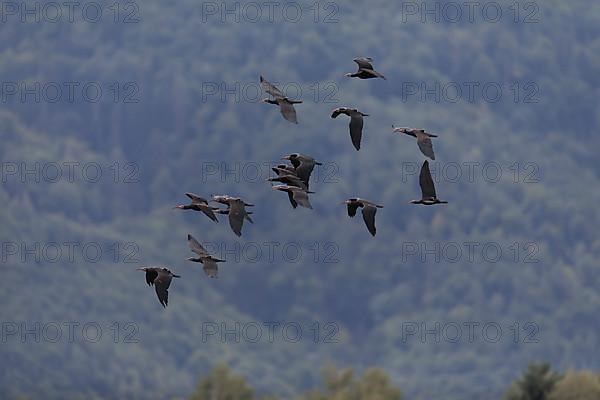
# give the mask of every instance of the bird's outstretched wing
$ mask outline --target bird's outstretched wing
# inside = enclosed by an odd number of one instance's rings
[[[192,204],[208,204],[208,201],[204,198],[193,193],[190,193],[188,192],[184,194],[192,200]]]
[[[281,91],[274,85],[265,79],[261,75],[260,78],[260,82],[262,87],[265,92],[276,98],[283,98],[285,97]]]
[[[417,143],[419,148],[423,154],[433,160],[435,160],[435,156],[431,139],[423,132],[419,131],[416,132],[417,139]]]
[[[243,223],[245,216],[245,211],[243,202],[240,200],[234,200],[230,201],[229,218],[230,227],[237,236],[241,236],[241,231]]]
[[[430,171],[429,166],[429,162],[425,161],[421,168],[419,180],[420,185],[423,199],[432,198],[437,198],[434,183]]]
[[[294,190],[293,192],[292,190],[293,198],[297,204],[309,209],[312,209],[307,192],[306,192],[302,190]]]
[[[148,268],[145,273],[145,278],[148,285],[151,286],[153,285],[156,278],[157,278],[158,274],[157,270],[154,268]]]
[[[217,223],[219,222],[214,212],[214,209],[206,205],[202,205],[200,209],[201,209],[202,212],[212,220]]]
[[[171,281],[171,276],[168,274],[161,271],[158,275],[154,282],[155,290],[158,297],[160,303],[165,307],[168,305],[168,289],[170,285]]]
[[[288,121],[293,123],[298,124],[296,111],[292,103],[291,103],[286,99],[280,99],[282,100],[278,100],[278,102],[282,116]]]
[[[308,189],[310,177],[315,166],[315,163],[313,162],[304,161],[300,161],[295,170],[297,175],[302,181],[306,186]]]
[[[216,262],[210,258],[208,258],[203,260],[203,270],[206,275],[210,278],[218,278],[218,266]]]
[[[375,221],[375,217],[377,209],[374,205],[369,204],[365,204],[362,211],[363,217],[363,219],[367,227],[367,228],[372,235],[375,236],[376,232]]]
[[[359,203],[355,202],[352,202],[347,204],[347,209],[349,218],[350,217],[354,217],[356,214],[357,210],[359,206]]]
[[[209,255],[206,249],[190,234],[188,234],[188,244],[192,252],[193,252],[201,256],[205,255]]]
[[[289,199],[290,202],[293,208],[296,209],[298,206],[298,204],[296,200],[295,201],[294,193],[290,191],[288,192],[287,192]]]
[[[373,60],[372,58],[368,57],[358,57],[360,58],[355,58],[353,61],[358,65],[360,69],[367,69],[372,70],[374,69],[372,64]]]
[[[353,113],[350,122],[349,126],[351,139],[353,144],[357,151],[360,150],[363,126],[363,116],[358,113]]]

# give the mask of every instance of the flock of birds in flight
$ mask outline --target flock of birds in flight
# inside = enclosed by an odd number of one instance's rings
[[[315,166],[323,165],[310,156],[296,153],[282,157],[290,164],[280,164],[272,168],[276,176],[267,180],[276,183],[271,189],[287,193],[290,203],[294,209],[299,206],[312,209],[308,194],[314,194],[309,189],[309,180]],[[240,198],[227,195],[213,195],[210,201],[193,193],[185,193],[192,203],[185,205],[178,205],[174,208],[184,210],[192,210],[204,213],[211,220],[218,223],[217,214],[228,216],[229,224],[234,233],[240,238],[244,221],[252,222],[252,212],[245,209],[253,206]],[[144,271],[147,284],[154,287],[161,305],[166,308],[168,302],[168,290],[173,278],[181,277],[162,267],[141,267],[137,269]],[[289,99],[274,85],[261,76],[260,81],[262,89],[273,98],[264,98],[264,102],[278,106],[284,119],[292,123],[298,123],[294,104],[299,104],[303,101]],[[346,205],[349,217],[355,217],[358,208],[362,208],[362,216],[368,230],[372,236],[376,236],[375,217],[378,208],[383,208],[383,206],[358,197],[349,199],[342,203]],[[225,261],[210,254],[191,234],[187,238],[190,249],[195,255],[186,260],[202,263],[205,274],[211,278],[218,278],[218,263]],[[349,129],[351,141],[356,150],[360,150],[364,120],[368,115],[354,108],[340,107],[332,111],[331,118],[337,118],[341,113],[350,117]],[[429,167],[429,162],[425,160],[420,171],[419,182],[422,194],[421,199],[411,201],[412,204],[431,205],[448,203],[437,198],[436,191]],[[427,157],[435,161],[435,157],[431,138],[438,137],[421,129],[392,126],[393,132],[405,134],[416,138],[419,149]],[[386,78],[374,69],[371,58],[357,58],[353,60],[358,66],[358,71],[344,76],[361,79]],[[216,203],[226,206],[226,208],[210,205]]]

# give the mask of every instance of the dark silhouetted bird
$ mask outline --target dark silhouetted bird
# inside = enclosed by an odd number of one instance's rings
[[[261,85],[264,91],[269,94],[274,98],[269,100],[269,98],[263,99],[263,102],[271,104],[278,105],[281,113],[284,118],[288,121],[293,123],[298,124],[297,117],[295,109],[293,105],[302,103],[302,101],[292,100],[287,97],[275,86],[260,76]]]
[[[192,252],[194,252],[198,257],[189,257],[187,260],[194,262],[198,262],[203,264],[203,269],[206,275],[210,278],[218,278],[218,265],[217,263],[226,261],[212,256],[207,251],[192,235],[188,234],[188,244]]]
[[[437,135],[431,134],[427,132],[423,129],[405,128],[394,128],[393,126],[393,131],[397,133],[403,133],[416,138],[418,146],[421,151],[425,156],[431,158],[429,159],[435,160],[435,156],[431,139],[431,137],[438,137]]]
[[[300,188],[304,190],[308,190],[307,186],[302,179],[293,173],[286,173],[280,172],[277,177],[272,177],[267,179],[267,181],[272,182],[277,182],[282,183],[286,185],[294,186]]]
[[[350,116],[350,122],[349,126],[351,139],[353,144],[357,151],[360,150],[363,126],[363,117],[368,115],[361,112],[356,109],[341,107],[333,110],[330,118],[337,118],[340,114],[344,114]]]
[[[323,165],[312,157],[298,153],[294,153],[283,157],[282,159],[290,161],[290,162],[294,168],[295,173],[304,183],[308,190],[310,177],[316,165]]]
[[[242,199],[226,195],[212,195],[212,201],[213,201],[228,205],[228,209],[215,211],[216,213],[223,214],[227,214],[229,217],[229,222],[231,228],[237,236],[241,236],[241,231],[244,219],[245,219],[252,223],[253,222],[245,208],[254,205],[244,202]]]
[[[168,290],[171,283],[172,278],[180,278],[180,276],[174,274],[169,270],[165,268],[159,267],[141,267],[136,270],[144,271],[147,284],[150,286],[154,285],[156,293],[161,304],[165,308],[168,304]]]
[[[384,207],[363,199],[357,198],[352,198],[347,200],[343,204],[347,204],[347,209],[349,217],[354,217],[356,214],[358,208],[361,207],[362,211],[363,219],[370,233],[374,236],[376,235],[375,218],[376,213],[378,208],[382,208]]]
[[[283,175],[290,175],[288,174],[296,175],[296,173],[295,168],[291,165],[284,164],[280,164],[275,167],[272,167],[272,169],[278,176]]]
[[[437,197],[435,188],[433,180],[430,171],[429,166],[429,162],[426,160],[422,166],[420,173],[419,182],[422,194],[422,198],[419,200],[413,200],[409,203],[416,204],[428,205],[443,204],[447,204],[447,201],[439,200]]]
[[[299,205],[306,208],[312,209],[308,196],[309,193],[314,193],[305,190],[299,187],[287,185],[277,185],[272,187],[273,190],[277,190],[287,192],[290,202],[295,210]]]
[[[353,60],[358,66],[358,71],[354,73],[348,73],[344,76],[351,77],[355,77],[360,79],[364,79],[381,78],[385,80],[387,79],[384,76],[384,75],[374,70],[372,63],[373,59],[369,57],[360,57]]]
[[[209,206],[207,200],[203,198],[192,193],[186,193],[184,194],[192,200],[191,204],[187,205],[178,205],[173,208],[177,209],[188,210],[193,210],[202,212],[215,222],[219,222],[214,212],[219,208]]]

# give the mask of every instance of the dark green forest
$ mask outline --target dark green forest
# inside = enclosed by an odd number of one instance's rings
[[[136,398],[251,399],[260,398],[345,399],[596,399],[600,366],[600,276],[598,272],[600,181],[600,4],[594,0],[496,1],[482,13],[487,2],[457,19],[446,1],[279,2],[270,20],[265,3],[176,1],[98,1],[78,5],[70,16],[66,6],[50,2],[1,2],[0,18],[0,166],[2,306],[0,310],[0,397],[42,399]],[[295,152],[309,154],[324,164],[313,172],[311,209],[293,210],[284,194],[273,191],[265,180],[283,155]],[[245,223],[241,239],[234,235],[224,218],[217,225],[199,213],[171,209],[187,200],[184,193],[237,195],[254,204],[253,224]],[[407,204],[419,196],[418,171],[424,159],[412,138],[392,133],[392,125],[425,128],[435,133],[436,160],[430,162],[438,194],[450,204],[428,208]],[[261,103],[260,74],[287,90],[290,97],[299,98],[298,125],[287,123],[273,105]],[[162,264],[183,277],[172,282],[168,307],[164,310],[136,267]],[[187,234],[192,234],[226,262],[219,265],[219,279],[208,279],[197,264],[188,262]],[[370,236],[360,218],[349,219],[341,202],[356,195],[385,205],[377,214],[377,237]],[[331,109],[344,105],[367,113],[361,151],[356,152],[349,141],[347,119],[330,119]],[[369,55],[387,79],[362,81],[343,77],[357,68],[352,58]],[[525,397],[530,378],[548,397]],[[208,397],[216,384],[228,388],[234,397]],[[589,385],[592,398],[575,391]],[[414,10],[426,5],[435,15]]]

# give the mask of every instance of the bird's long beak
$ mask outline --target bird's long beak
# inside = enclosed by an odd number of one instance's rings
[[[324,164],[320,162],[315,162],[316,165],[322,166]]]
[[[144,268],[140,267],[140,268],[135,269],[138,271],[145,271]]]
[[[173,274],[172,276],[175,278],[179,278],[182,276]]]
[[[183,208],[183,205],[177,205],[172,208],[174,209],[179,209]]]
[[[290,160],[290,156],[288,155],[281,158],[283,160]]]

